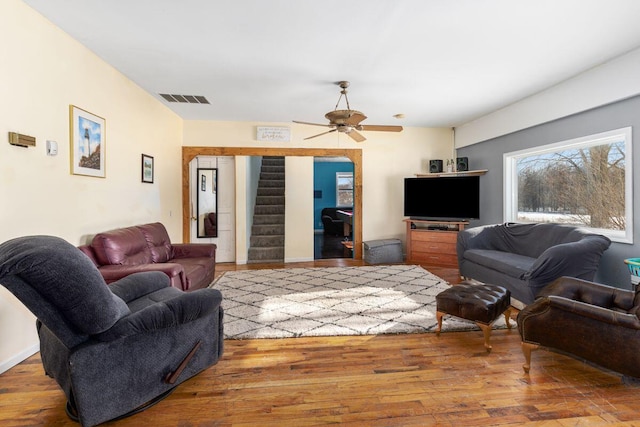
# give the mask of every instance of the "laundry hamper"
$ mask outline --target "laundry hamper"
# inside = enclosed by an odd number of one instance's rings
[[[383,239],[379,240],[375,240],[364,242],[364,259],[367,264],[380,264],[401,263],[403,262],[402,243],[400,239]]]

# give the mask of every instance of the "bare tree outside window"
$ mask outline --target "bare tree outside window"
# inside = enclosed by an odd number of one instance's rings
[[[575,225],[611,233],[611,237],[629,236],[632,225],[631,217],[630,161],[631,141],[630,128],[627,133],[622,132],[583,138],[578,141],[571,141],[505,155],[505,180],[512,180],[512,190],[507,195],[505,214],[507,220],[522,222],[549,222]]]

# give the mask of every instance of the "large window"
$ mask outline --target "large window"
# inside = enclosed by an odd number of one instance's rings
[[[504,154],[505,186],[504,221],[529,222],[552,222],[581,226],[609,237],[614,241],[632,243],[633,235],[632,191],[631,187],[632,177],[632,139],[631,128],[627,127],[586,137]]]

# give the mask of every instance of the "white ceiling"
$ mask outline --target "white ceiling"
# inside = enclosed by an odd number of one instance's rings
[[[324,114],[335,108],[340,89],[334,83],[340,80],[350,80],[349,105],[369,116],[362,124],[446,127],[460,125],[554,85],[640,46],[640,1],[634,0],[181,0],[23,0],[185,119],[268,122],[307,121],[325,123]],[[205,95],[211,105],[168,104],[157,94]],[[404,120],[392,117],[402,112]]]

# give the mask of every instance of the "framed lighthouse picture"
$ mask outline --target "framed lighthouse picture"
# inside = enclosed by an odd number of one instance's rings
[[[82,175],[102,178],[106,177],[105,161],[106,147],[106,120],[89,112],[70,104],[70,153],[71,173],[77,175]]]

